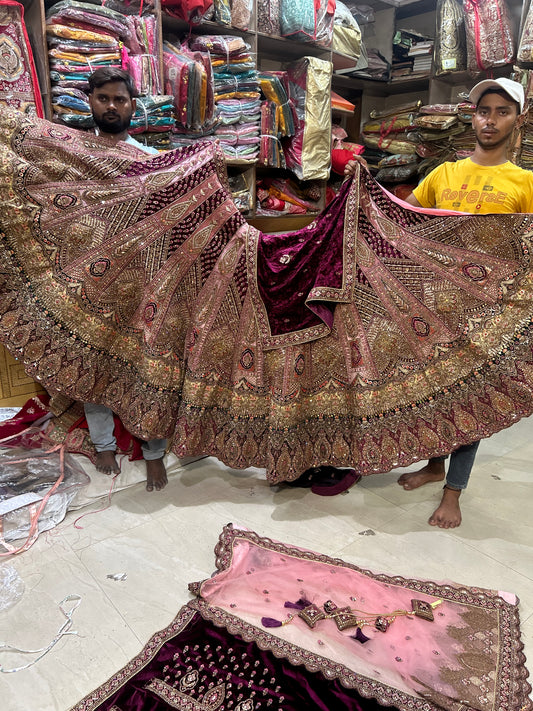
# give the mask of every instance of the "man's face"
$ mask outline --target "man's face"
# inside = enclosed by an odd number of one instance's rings
[[[509,98],[493,92],[482,97],[472,118],[472,124],[478,144],[484,148],[496,148],[506,143],[512,134],[518,116],[516,104]]]
[[[130,126],[131,118],[135,110],[136,102],[131,98],[124,82],[120,81],[106,83],[99,88],[95,88],[89,96],[89,102],[93,117],[96,124],[103,133],[118,134],[126,130]]]

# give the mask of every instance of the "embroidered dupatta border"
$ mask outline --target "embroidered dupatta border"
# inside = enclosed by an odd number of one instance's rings
[[[474,587],[458,586],[375,573],[337,558],[290,546],[259,535],[253,531],[238,529],[229,524],[223,529],[215,549],[217,571],[230,569],[233,553],[233,546],[236,540],[246,540],[257,546],[285,555],[353,570],[377,581],[463,604],[498,611],[500,640],[500,650],[495,685],[496,701],[491,711],[532,711],[533,703],[528,696],[531,692],[520,633],[518,605],[507,602],[495,591]],[[263,650],[271,651],[275,656],[284,658],[294,665],[304,665],[309,672],[319,671],[328,679],[338,679],[344,687],[356,689],[363,697],[372,698],[387,706],[392,705],[404,711],[442,711],[442,708],[425,699],[414,697],[376,680],[357,674],[345,666],[297,646],[247,622],[221,608],[210,606],[205,600],[199,599],[188,603],[205,619],[220,627],[226,628],[229,633],[239,635],[247,641],[253,641]],[[190,590],[201,598],[201,586],[208,580],[189,585]]]
[[[114,694],[122,686],[152,661],[166,642],[183,631],[192,620],[196,613],[190,606],[184,605],[170,625],[152,636],[139,654],[130,661],[118,672],[113,675],[109,680],[87,695],[70,710],[72,711],[92,711]]]

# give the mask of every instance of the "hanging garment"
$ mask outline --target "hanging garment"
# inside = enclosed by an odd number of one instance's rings
[[[12,0],[0,0],[0,103],[31,114],[36,114],[39,118],[44,116],[42,100],[31,47],[29,41],[24,20],[24,6]]]

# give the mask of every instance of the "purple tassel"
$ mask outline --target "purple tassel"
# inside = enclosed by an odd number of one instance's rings
[[[363,644],[370,640],[371,639],[362,632],[361,628],[358,627],[355,635],[350,635],[350,639],[351,638],[358,641]]]
[[[261,620],[262,625],[267,628],[271,628],[280,627],[282,626],[282,622],[270,617],[262,617]]]
[[[287,600],[284,604],[284,607],[287,608],[299,610],[302,610],[311,605],[312,603],[304,598],[300,598],[295,604]]]

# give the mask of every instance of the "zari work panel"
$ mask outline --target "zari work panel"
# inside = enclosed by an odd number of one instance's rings
[[[151,157],[124,143],[114,147],[104,139],[6,111],[0,123],[0,198],[5,208],[0,216],[0,340],[48,390],[79,401],[104,403],[117,413],[128,430],[140,438],[169,437],[177,457],[213,455],[234,468],[265,467],[270,481],[292,480],[312,465],[352,466],[365,475],[440,454],[495,433],[533,412],[532,373],[533,277],[530,266],[532,215],[463,215],[408,208],[391,197],[364,171],[345,183],[338,196],[310,226],[292,233],[264,235],[245,223],[227,190],[224,158],[216,146],[204,143]]]
[[[42,100],[31,47],[24,22],[24,9],[22,4],[9,0],[0,0],[0,103],[30,114],[42,117],[43,111]]]
[[[218,573],[204,582],[191,585],[198,598],[182,609],[172,624],[151,639],[142,652],[116,675],[81,701],[72,711],[162,711],[170,708],[195,711],[223,710],[256,711],[270,709],[288,711],[345,709],[349,711],[377,711],[391,708],[406,711],[529,711],[533,708],[521,644],[516,596],[483,589],[371,573],[345,562],[262,538],[253,532],[234,529],[230,524],[223,531],[216,549]],[[326,601],[385,614],[411,607],[411,599],[439,603],[432,622],[415,616],[397,618],[385,633],[371,628],[364,644],[355,639],[352,630],[339,631],[332,620],[322,620],[312,629],[297,616],[286,626],[266,630],[262,625],[263,614],[287,618],[284,601],[294,601],[301,596],[321,607]]]

